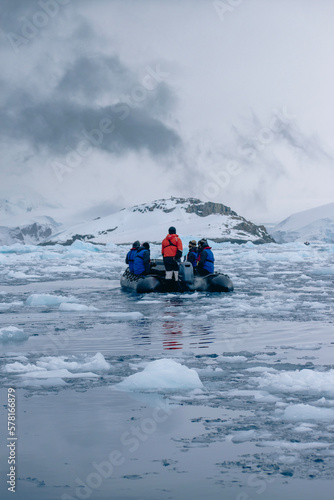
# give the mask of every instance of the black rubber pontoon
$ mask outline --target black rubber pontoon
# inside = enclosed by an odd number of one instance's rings
[[[120,283],[123,288],[132,290],[138,293],[163,292],[161,293],[172,292],[187,292],[192,291],[215,292],[229,292],[233,291],[233,284],[228,275],[218,273],[210,274],[206,276],[199,276],[195,274],[191,263],[187,262],[182,262],[179,267],[179,282],[169,280],[165,281],[165,268],[162,260],[156,260],[149,275],[145,276],[139,276],[130,272],[129,268],[126,269],[121,278]]]

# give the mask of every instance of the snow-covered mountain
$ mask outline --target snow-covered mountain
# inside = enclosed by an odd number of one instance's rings
[[[54,212],[60,208],[48,203],[41,195],[31,191],[29,194],[18,191],[15,193],[8,193],[8,196],[0,197],[0,245],[10,245],[16,243],[34,244],[42,242],[51,237],[52,233],[60,230],[61,224],[57,222],[49,214]]]
[[[314,241],[316,240],[328,243],[334,243],[334,203],[330,203],[325,205],[297,213],[290,216],[278,224],[270,231],[275,240],[279,243],[282,243],[296,241]]]
[[[76,239],[105,244],[109,243],[124,244],[130,244],[136,240],[154,242],[161,242],[167,233],[169,226],[175,226],[179,235],[185,238],[196,239],[206,237],[217,242],[223,242],[227,241],[241,243],[249,241],[256,243],[265,243],[274,241],[272,237],[268,234],[264,226],[257,226],[239,215],[223,204],[207,202],[192,198],[173,198],[157,200],[147,204],[138,205],[121,210],[113,214],[79,224],[53,235],[49,242],[70,244]]]
[[[37,216],[31,218],[31,222],[21,225],[12,227],[4,226],[0,226],[0,245],[11,245],[16,243],[29,244],[37,244],[43,242],[51,237],[52,233],[59,230],[60,224],[50,217],[48,216]]]

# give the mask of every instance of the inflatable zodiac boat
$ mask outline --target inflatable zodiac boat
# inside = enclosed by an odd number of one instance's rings
[[[123,274],[120,281],[121,285],[124,289],[132,290],[141,293],[160,292],[164,293],[169,292],[187,292],[192,291],[215,292],[229,292],[233,291],[233,284],[228,275],[217,273],[211,274],[204,276],[199,276],[195,274],[191,262],[182,262],[179,266],[179,281],[169,280],[165,281],[165,268],[162,260],[156,260],[153,264],[149,275],[143,276],[136,275],[127,268]]]

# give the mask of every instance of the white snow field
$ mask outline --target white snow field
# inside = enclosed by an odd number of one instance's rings
[[[0,347],[1,399],[0,424],[4,436],[7,428],[7,388],[16,389],[19,469],[16,499],[70,500],[82,498],[149,499],[171,499],[229,499],[248,500],[258,498],[296,500],[331,499],[334,462],[334,337],[333,321],[334,245],[316,242],[307,247],[302,242],[258,245],[212,244],[216,260],[216,270],[229,274],[236,290],[229,294],[208,294],[202,293],[138,295],[121,290],[119,283],[128,246],[100,245],[76,243],[71,246],[53,246],[13,245],[0,247]],[[2,478],[7,474],[7,451],[4,443],[0,449]],[[151,245],[151,258],[159,258],[160,246]]]
[[[273,227],[271,233],[278,243],[296,241],[321,241],[331,243],[334,241],[334,203],[331,203],[293,214]]]

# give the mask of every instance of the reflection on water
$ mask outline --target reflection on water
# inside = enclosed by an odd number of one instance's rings
[[[213,335],[213,331],[211,326],[209,325],[201,325],[201,328],[196,330],[189,333],[190,338],[191,337],[190,341],[190,345],[195,347],[202,348],[208,348],[211,343],[212,345],[215,341],[215,336]]]
[[[171,350],[178,349],[182,349],[183,345],[181,341],[182,333],[182,328],[180,322],[173,320],[173,315],[174,314],[170,313],[171,320],[165,321],[162,324],[162,334],[167,338],[163,342],[164,349]]]
[[[174,350],[181,350],[185,348],[207,348],[215,342],[216,337],[215,330],[217,330],[217,321],[211,321],[204,315],[198,315],[199,309],[198,305],[192,301],[190,294],[185,297],[178,294],[153,294],[140,300],[137,296],[130,295],[130,303],[135,298],[136,309],[144,313],[144,317],[141,321],[129,322],[126,325],[126,332],[123,327],[121,336],[123,345],[130,341],[134,348],[136,346],[145,352],[149,348],[152,352],[152,349]],[[205,294],[203,295],[204,303],[206,300]],[[116,327],[120,330],[120,324]],[[119,348],[115,344],[114,348]]]
[[[180,321],[178,308],[182,306],[183,302],[182,298],[176,294],[175,296],[170,298],[167,303],[171,306],[167,307],[165,313],[163,317],[162,328],[162,334],[165,339],[163,342],[163,348],[166,350],[173,350],[182,349],[183,345],[181,338],[183,334],[182,326],[182,322]],[[174,307],[177,310],[173,310]]]

